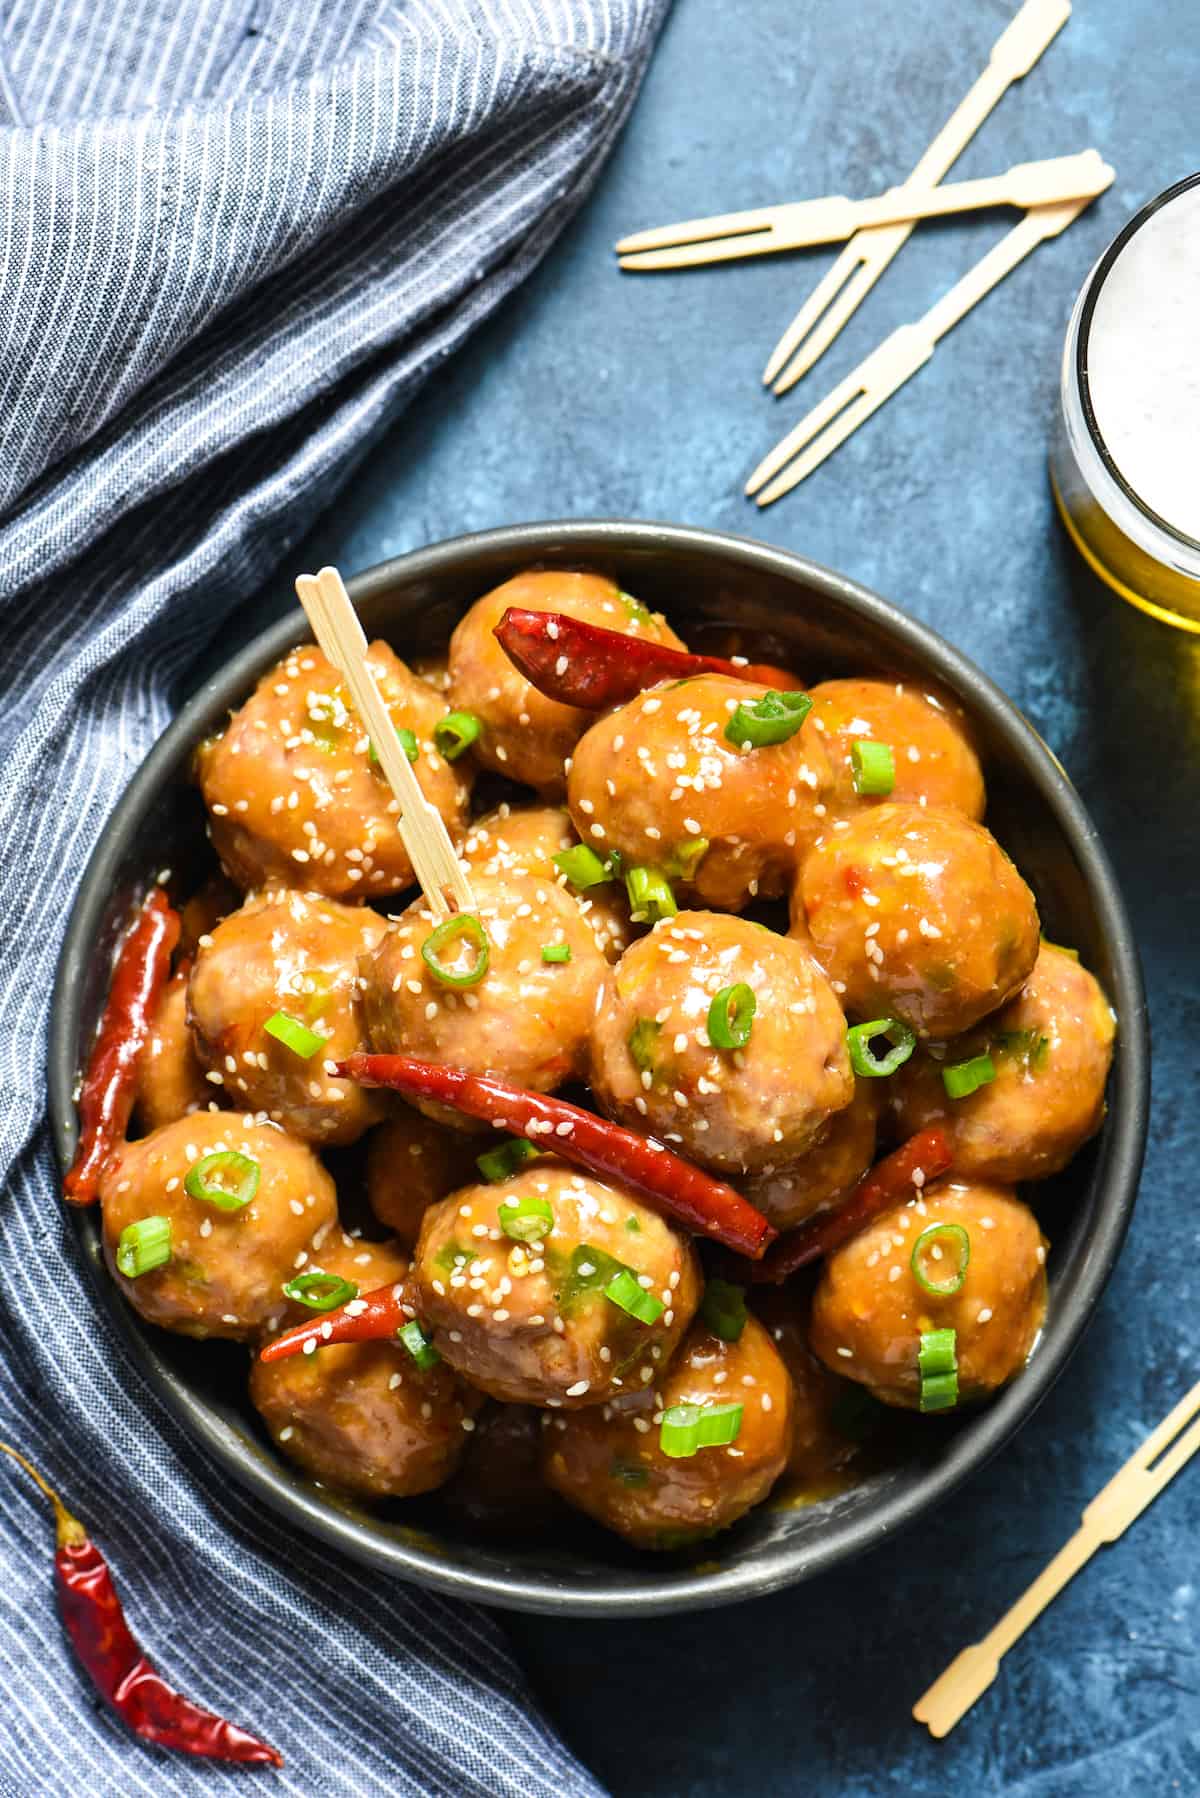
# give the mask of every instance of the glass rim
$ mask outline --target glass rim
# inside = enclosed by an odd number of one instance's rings
[[[1179,544],[1200,553],[1200,542],[1165,519],[1139,495],[1126,479],[1109,451],[1095,414],[1088,378],[1088,343],[1094,311],[1106,278],[1124,249],[1140,229],[1161,209],[1190,189],[1200,184],[1199,171],[1178,181],[1152,199],[1133,216],[1108,246],[1094,269],[1085,293],[1075,348],[1075,378],[1088,435],[1105,468],[1122,494],[1144,518]]]

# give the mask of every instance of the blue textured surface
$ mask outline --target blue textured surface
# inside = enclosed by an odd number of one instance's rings
[[[1005,228],[999,219],[922,230],[814,373],[780,403],[757,387],[768,349],[830,258],[822,252],[677,277],[618,278],[608,248],[623,231],[688,215],[829,191],[868,193],[903,176],[974,78],[1012,9],[1004,0],[895,7],[890,0],[743,0],[735,7],[679,0],[627,134],[589,206],[539,272],[376,452],[350,494],[315,531],[310,551],[351,569],[460,530],[537,517],[632,514],[735,529],[810,553],[908,607],[969,652],[1024,708],[1072,772],[1111,850],[1140,931],[1156,1032],[1155,1119],[1139,1208],[1122,1262],[1076,1362],[1019,1440],[934,1523],[848,1571],[754,1605],[704,1618],[587,1625],[517,1618],[511,1629],[571,1742],[616,1792],[694,1798],[733,1792],[847,1794],[1021,1793],[1023,1798],[1200,1793],[1196,1559],[1200,1468],[1182,1477],[1120,1544],[1104,1553],[1009,1658],[992,1693],[945,1744],[932,1744],[907,1715],[922,1687],[1018,1593],[1074,1525],[1079,1509],[1197,1374],[1195,1041],[1200,1020],[1194,945],[1200,646],[1125,609],[1077,568],[1053,517],[1044,464],[1061,344],[1072,298],[1098,252],[1144,199],[1193,168],[1200,47],[1190,0],[1086,0],[1034,73],[1005,99],[956,169],[964,178],[1095,143],[1117,167],[1116,186],[1061,238],[1046,246],[943,343],[933,363],[800,490],[761,516],[740,497],[741,480],[766,448],[894,325],[918,316]]]

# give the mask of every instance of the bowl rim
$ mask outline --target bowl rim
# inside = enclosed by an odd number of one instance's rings
[[[391,1535],[384,1538],[288,1478],[287,1470],[256,1454],[167,1365],[107,1274],[98,1247],[96,1215],[72,1210],[72,1222],[100,1299],[148,1381],[195,1444],[267,1507],[323,1542],[367,1564],[450,1596],[517,1610],[589,1617],[668,1614],[744,1601],[823,1573],[877,1546],[942,1501],[989,1461],[1041,1404],[1078,1345],[1117,1260],[1135,1202],[1148,1125],[1149,1037],[1143,982],[1134,934],[1106,850],[1060,762],[1011,700],[972,662],[933,630],[862,585],[796,552],[730,533],[645,521],[585,519],[506,526],[457,536],[372,565],[346,582],[355,602],[369,601],[397,586],[506,556],[517,566],[552,556],[583,561],[636,554],[718,556],[747,576],[764,575],[818,591],[875,625],[929,671],[958,691],[1009,747],[1055,819],[1083,876],[1111,957],[1112,999],[1122,1024],[1110,1084],[1105,1161],[1095,1201],[1097,1214],[1069,1304],[1053,1313],[1027,1370],[953,1439],[944,1454],[901,1492],[883,1492],[868,1510],[835,1522],[817,1542],[771,1545],[752,1561],[688,1574],[647,1563],[598,1581],[523,1573],[517,1546],[512,1569],[502,1575],[453,1566],[441,1553]],[[260,671],[308,634],[298,606],[261,632],[192,694],[133,774],[99,837],[77,890],[58,964],[49,1029],[48,1076],[53,1137],[60,1164],[68,1165],[75,1143],[75,1051],[85,974],[127,845],[181,747],[195,738],[198,718],[225,692],[248,692]]]

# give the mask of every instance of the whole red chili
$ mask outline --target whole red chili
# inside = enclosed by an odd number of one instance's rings
[[[56,1493],[23,1455],[1,1441],[0,1450],[23,1468],[53,1505],[56,1519],[56,1575],[60,1616],[79,1662],[108,1704],[139,1736],[162,1747],[221,1761],[283,1766],[282,1756],[270,1745],[176,1693],[153,1668],[130,1632],[106,1562],[82,1523],[68,1511]]]
[[[404,1303],[402,1284],[390,1283],[359,1296],[347,1305],[283,1333],[262,1349],[259,1357],[264,1363],[283,1359],[304,1351],[310,1342],[319,1348],[326,1345],[388,1338],[412,1321],[415,1314],[411,1306]]]
[[[151,1022],[169,974],[171,955],[180,935],[180,916],[170,907],[165,890],[157,885],[150,890],[120,947],[101,1023],[82,1082],[78,1106],[80,1133],[75,1159],[64,1180],[64,1195],[71,1204],[86,1205],[96,1201],[105,1167],[127,1127],[135,1093],[139,1060],[150,1033]]]
[[[545,613],[509,607],[493,632],[511,661],[540,693],[558,702],[588,710],[601,710],[624,702],[661,681],[678,680],[705,673],[720,674],[781,690],[798,690],[802,685],[792,673],[769,664],[750,664],[679,650],[582,621],[565,614]]]

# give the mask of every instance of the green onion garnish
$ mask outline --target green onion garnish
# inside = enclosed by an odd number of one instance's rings
[[[736,983],[720,990],[710,1004],[707,1020],[708,1035],[714,1046],[724,1049],[736,1049],[744,1047],[749,1040],[757,1007],[756,995],[747,983]]]
[[[629,1269],[623,1267],[608,1283],[604,1288],[605,1297],[627,1314],[647,1325],[654,1325],[663,1314],[665,1306],[654,1294],[643,1288],[635,1274]]]
[[[478,1156],[475,1163],[483,1177],[490,1182],[498,1182],[509,1178],[518,1168],[538,1156],[541,1152],[533,1142],[525,1138],[510,1138],[499,1146]]]
[[[662,1452],[670,1458],[690,1458],[702,1448],[727,1445],[736,1440],[741,1428],[743,1405],[738,1402],[701,1407],[692,1403],[669,1407],[663,1414],[659,1442]]]
[[[447,761],[453,762],[468,750],[482,733],[482,722],[478,716],[468,711],[455,711],[446,715],[435,724],[433,734],[435,744]]]
[[[414,1319],[402,1326],[397,1332],[398,1339],[408,1351],[419,1368],[426,1371],[437,1365],[441,1358],[439,1353],[426,1336],[419,1322]]]
[[[631,910],[651,923],[676,915],[678,908],[668,880],[658,869],[642,866],[629,869],[624,877]]]
[[[332,1311],[358,1297],[359,1285],[333,1274],[316,1270],[293,1278],[283,1285],[282,1290],[286,1297],[318,1312]]]
[[[970,1239],[967,1230],[957,1223],[939,1223],[929,1227],[916,1239],[910,1259],[912,1272],[923,1290],[934,1296],[952,1296],[963,1288],[970,1257]],[[926,1271],[926,1257],[934,1261],[941,1261],[944,1247],[950,1250],[950,1261],[944,1278],[939,1280]]]
[[[895,783],[895,771],[892,747],[885,743],[857,738],[851,745],[852,785],[859,796],[885,796],[893,791]]]
[[[201,1158],[191,1166],[184,1180],[185,1191],[193,1198],[209,1203],[224,1211],[238,1211],[254,1198],[259,1188],[261,1169],[258,1161],[240,1152],[225,1150],[211,1153]]]
[[[171,1224],[168,1217],[153,1215],[129,1224],[121,1231],[116,1252],[116,1263],[119,1273],[126,1278],[134,1279],[169,1262],[171,1258]]]
[[[649,624],[653,622],[653,618],[648,608],[636,597],[621,590],[617,596],[623,604],[630,619],[643,624]]]
[[[700,1310],[702,1319],[710,1331],[724,1341],[736,1342],[740,1337],[748,1320],[744,1288],[719,1277],[712,1277],[707,1282]]]
[[[655,1048],[661,1027],[655,1019],[647,1017],[637,1019],[627,1039],[627,1046],[633,1062],[641,1073],[653,1072]]]
[[[448,986],[459,989],[472,987],[479,983],[487,973],[490,961],[490,949],[487,936],[479,919],[471,913],[463,912],[454,915],[435,928],[420,946],[422,959],[438,981]],[[464,973],[456,973],[441,962],[440,957],[441,950],[462,938],[475,949],[474,964]]]
[[[884,1077],[892,1075],[912,1056],[916,1043],[915,1033],[905,1022],[894,1018],[884,1018],[850,1027],[845,1034],[853,1072],[861,1077]],[[874,1039],[885,1038],[891,1046],[885,1055],[877,1058],[873,1047]]]
[[[990,1054],[985,1053],[966,1061],[942,1067],[942,1078],[945,1091],[951,1099],[965,1098],[984,1086],[993,1082],[996,1077],[996,1068]]]
[[[615,871],[608,862],[604,861],[588,846],[580,844],[555,854],[552,859],[555,867],[564,874],[576,891],[583,891],[593,886],[606,883],[615,877]]]
[[[571,950],[569,945],[564,943],[542,945],[541,957],[543,964],[562,964],[569,963],[571,959]]]
[[[554,1228],[554,1213],[547,1200],[537,1196],[528,1196],[511,1203],[500,1203],[498,1210],[499,1220],[502,1230],[511,1239],[525,1243],[542,1239]]]
[[[739,703],[725,726],[724,737],[737,746],[748,744],[753,747],[769,746],[786,741],[801,728],[812,706],[811,698],[805,693],[771,691],[752,704]]]
[[[396,727],[396,734],[402,748],[410,763],[415,763],[419,756],[419,744],[415,734],[409,727]],[[372,740],[369,744],[368,754],[370,762],[378,765],[379,756]]]
[[[669,878],[690,879],[710,847],[709,840],[702,836],[688,838],[675,846],[667,860],[666,871]]]
[[[266,1033],[279,1041],[293,1053],[305,1060],[311,1059],[324,1045],[326,1039],[293,1016],[281,1010],[273,1014],[264,1025]]]
[[[921,1379],[920,1408],[922,1412],[953,1408],[958,1402],[958,1372],[955,1329],[943,1328],[921,1334],[918,1358],[918,1365]]]

